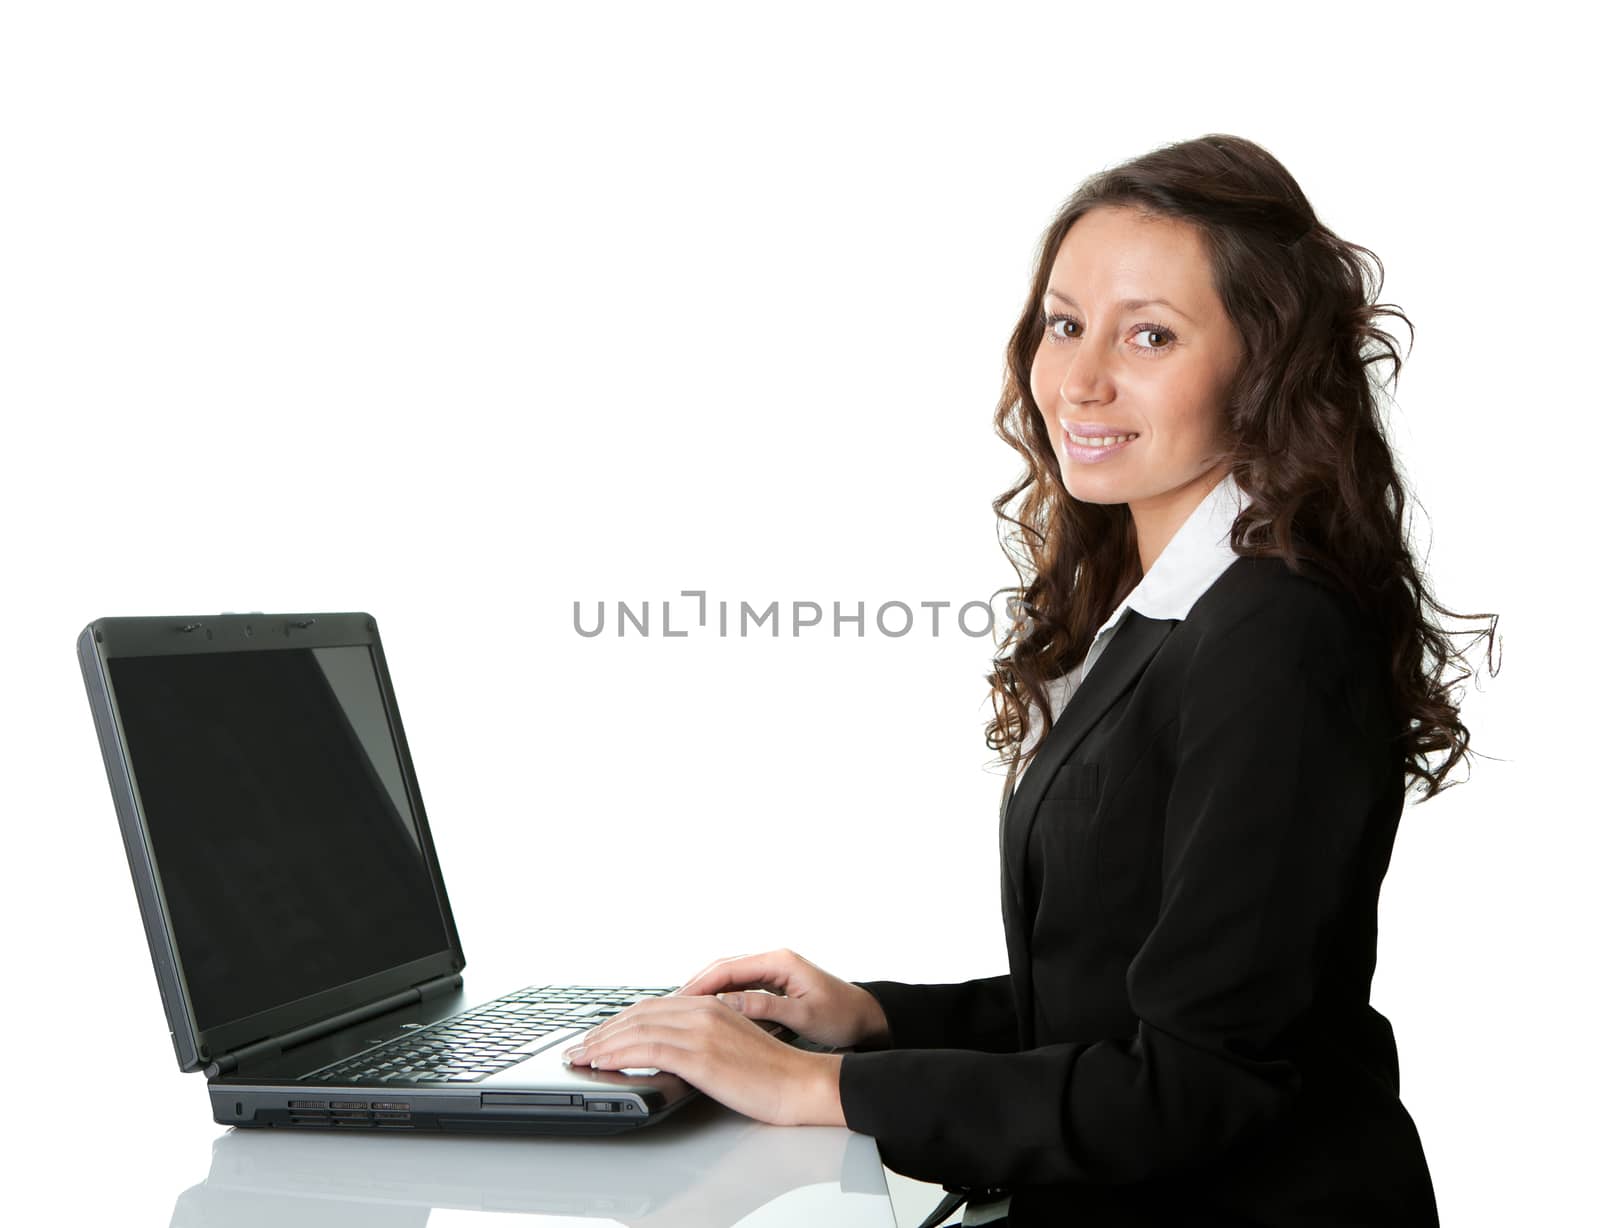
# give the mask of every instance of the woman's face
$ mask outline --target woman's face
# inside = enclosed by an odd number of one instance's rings
[[[1048,322],[1033,361],[1030,383],[1070,494],[1081,501],[1100,504],[1128,503],[1136,518],[1179,522],[1223,474],[1217,458],[1223,443],[1223,393],[1243,353],[1242,342],[1215,291],[1199,232],[1181,221],[1147,219],[1124,207],[1098,207],[1081,216],[1069,229],[1055,257],[1040,310]],[[1066,437],[1069,429],[1076,435],[1135,435],[1132,441],[1107,448],[1079,447]]]

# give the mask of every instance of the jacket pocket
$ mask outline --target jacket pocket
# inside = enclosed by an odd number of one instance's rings
[[[1099,780],[1098,765],[1093,763],[1080,763],[1066,762],[1058,769],[1040,801],[1072,801],[1076,802],[1093,801],[1098,794]]]

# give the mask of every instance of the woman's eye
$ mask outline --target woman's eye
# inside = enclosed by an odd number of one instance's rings
[[[1056,330],[1059,325],[1066,324],[1076,326],[1076,321],[1069,317],[1056,315],[1046,317],[1045,322],[1046,331],[1057,339],[1070,339]]]
[[[1172,335],[1165,329],[1156,325],[1141,325],[1135,332],[1136,337],[1152,334],[1158,335],[1164,339],[1160,344],[1144,346],[1139,348],[1154,349],[1161,349],[1170,348],[1172,341]]]

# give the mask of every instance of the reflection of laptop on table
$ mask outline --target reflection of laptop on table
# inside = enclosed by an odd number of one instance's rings
[[[462,987],[465,966],[374,620],[365,613],[101,619],[83,630],[78,651],[179,1065],[206,1072],[215,1121],[236,1126],[591,1134],[616,1133],[654,1123],[700,1093],[676,1075],[569,1068],[559,1058],[565,1043],[633,1001],[670,992],[667,988],[534,986],[489,1001],[470,1001]]]

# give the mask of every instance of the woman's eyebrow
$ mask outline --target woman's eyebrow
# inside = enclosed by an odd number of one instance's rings
[[[1190,316],[1168,300],[1157,298],[1147,299],[1126,299],[1114,305],[1123,310],[1135,309],[1149,305],[1157,304],[1164,305],[1191,322],[1196,322]],[[1047,289],[1046,297],[1053,296],[1072,307],[1078,307],[1077,303],[1068,296],[1054,289]]]

